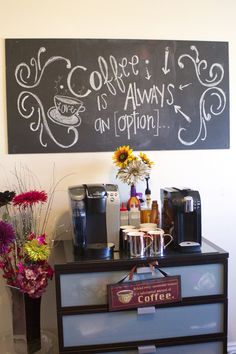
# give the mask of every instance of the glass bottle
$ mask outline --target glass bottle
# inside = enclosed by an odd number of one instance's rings
[[[128,225],[129,219],[128,210],[125,206],[123,202],[122,203],[120,210],[120,226],[127,225]]]
[[[130,197],[127,203],[127,208],[129,211],[129,224],[135,226],[135,227],[139,227],[140,225],[140,201],[137,196],[136,191],[136,189],[134,185],[131,185],[131,188]]]
[[[151,209],[151,191],[149,187],[149,181],[150,177],[147,177],[145,178],[146,182],[146,186],[145,193],[146,201],[147,209]]]
[[[160,217],[158,205],[157,200],[153,200],[152,205],[150,218],[150,222],[153,223],[157,224],[158,228],[159,227],[160,221]]]
[[[131,209],[132,211],[139,210],[140,208],[140,201],[137,197],[136,189],[135,185],[131,185],[130,197],[127,203],[127,208],[130,212]]]

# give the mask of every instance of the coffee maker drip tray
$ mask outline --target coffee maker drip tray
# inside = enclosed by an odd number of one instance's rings
[[[188,253],[189,252],[199,252],[201,251],[201,247],[200,243],[191,241],[184,241],[179,244],[179,250],[184,253],[184,252]]]
[[[85,245],[87,246],[82,248],[74,247],[74,252],[82,258],[85,259],[106,259],[113,258],[114,247],[114,243],[92,243]]]

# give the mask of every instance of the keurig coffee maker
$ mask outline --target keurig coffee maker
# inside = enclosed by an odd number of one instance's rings
[[[196,252],[200,250],[201,244],[201,204],[199,192],[186,188],[181,189],[174,187],[161,189],[162,217],[162,227],[166,233],[173,235],[173,241],[172,246],[182,252]]]
[[[73,230],[73,239],[75,251],[86,257],[93,258],[110,256],[109,255],[114,249],[118,249],[119,245],[120,212],[120,199],[117,185],[111,184],[85,184],[77,186],[69,187],[69,194],[71,206]]]

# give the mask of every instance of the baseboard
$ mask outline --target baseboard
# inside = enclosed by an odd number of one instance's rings
[[[227,353],[230,354],[236,354],[236,342],[230,342],[229,344],[228,342]]]

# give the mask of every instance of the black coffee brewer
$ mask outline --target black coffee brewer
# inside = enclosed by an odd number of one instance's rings
[[[186,188],[179,189],[175,187],[165,188],[161,190],[162,216],[162,227],[166,233],[172,234],[173,238],[172,247],[182,252],[195,252],[200,251],[202,235],[201,234],[201,202],[199,192]]]
[[[81,185],[69,187],[69,194],[71,209],[73,229],[73,240],[75,252],[90,258],[105,258],[112,254],[113,250],[117,250],[119,246],[120,213],[120,199],[117,185],[111,184],[84,184]]]

